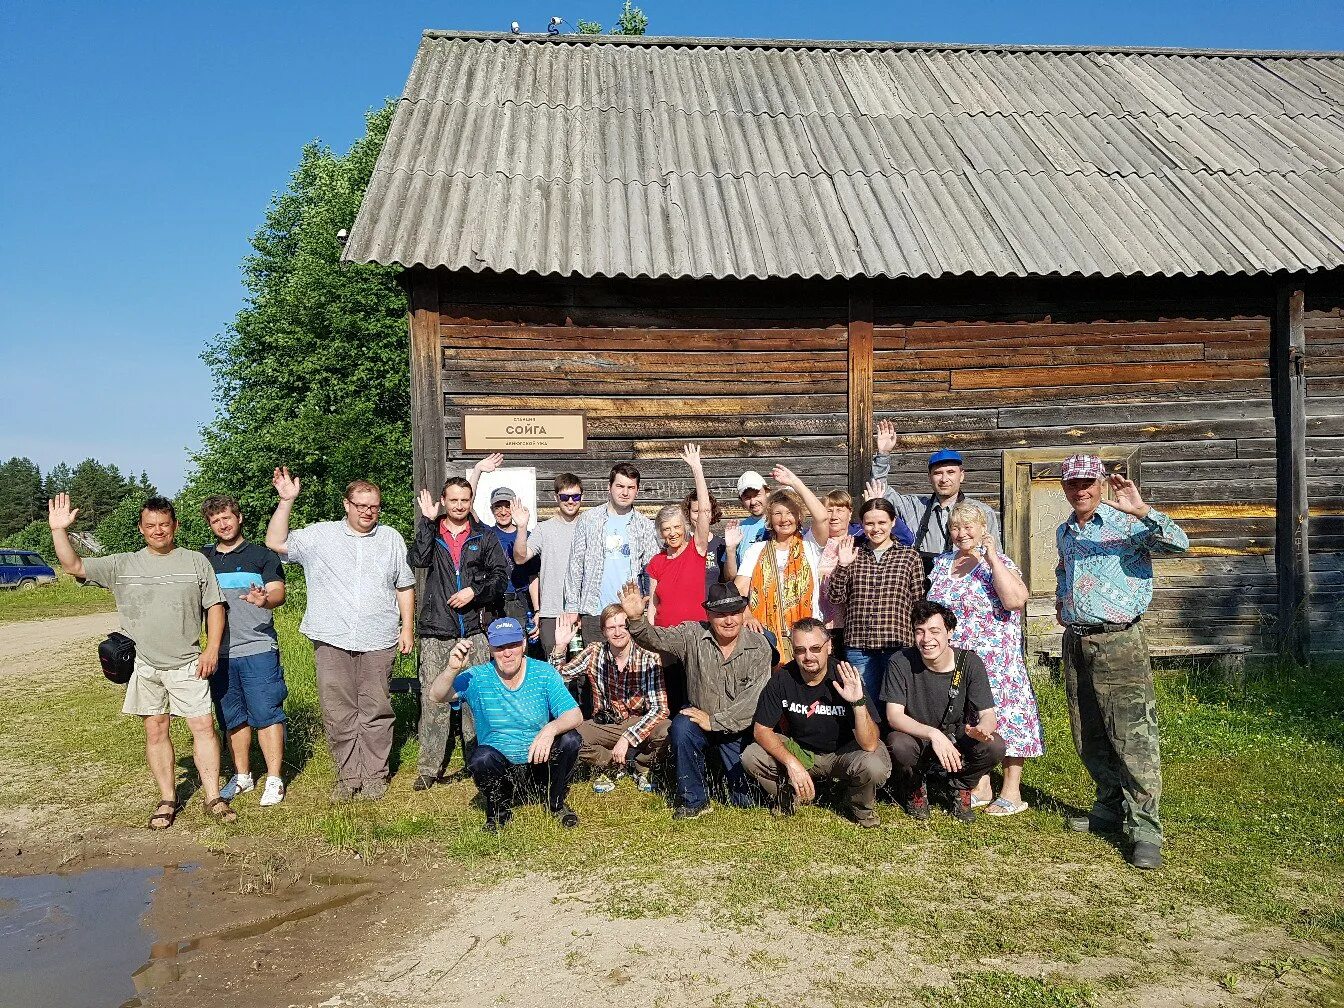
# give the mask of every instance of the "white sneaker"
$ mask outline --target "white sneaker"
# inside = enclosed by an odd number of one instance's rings
[[[220,797],[227,802],[232,801],[237,795],[255,790],[255,783],[251,774],[234,774],[220,792]]]
[[[266,776],[264,790],[259,802],[260,807],[272,806],[278,804],[283,800],[285,793],[285,786],[281,778],[273,776]]]

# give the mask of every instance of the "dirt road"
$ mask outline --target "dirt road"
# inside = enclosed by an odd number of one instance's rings
[[[117,614],[113,612],[0,624],[0,676],[13,674],[22,669],[31,667],[31,657],[58,652],[72,645],[100,639],[119,626]]]

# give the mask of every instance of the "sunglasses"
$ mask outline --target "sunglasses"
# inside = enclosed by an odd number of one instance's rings
[[[562,502],[579,502],[582,498],[582,492],[578,493],[557,493],[556,495],[558,500]]]

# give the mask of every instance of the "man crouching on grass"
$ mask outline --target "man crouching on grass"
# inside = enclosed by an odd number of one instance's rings
[[[460,639],[449,654],[447,668],[432,684],[429,697],[440,704],[454,692],[469,706],[476,725],[477,745],[466,766],[486,805],[486,829],[494,833],[505,826],[522,798],[542,793],[548,810],[565,829],[578,826],[578,815],[565,803],[582,741],[577,729],[584,718],[554,666],[525,656],[525,632],[517,619],[501,618],[490,623],[485,634],[491,653],[491,661],[467,667],[471,652],[471,642]]]
[[[177,524],[172,503],[163,497],[150,497],[142,507],[138,526],[146,547],[136,552],[80,559],[67,534],[78,513],[64,493],[49,501],[49,520],[55,551],[64,571],[82,582],[112,590],[123,632],[135,642],[136,657],[122,712],[142,717],[146,729],[146,761],[162,796],[147,825],[153,830],[170,828],[177,813],[174,755],[169,733],[171,715],[185,719],[193,737],[193,752],[207,814],[219,822],[232,822],[238,817],[219,793],[220,747],[214,728],[208,680],[218,666],[227,608],[211,565],[202,554],[175,546]],[[203,613],[208,640],[203,651],[199,642]]]

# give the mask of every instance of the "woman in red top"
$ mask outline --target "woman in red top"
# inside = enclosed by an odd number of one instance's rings
[[[705,617],[703,606],[706,596],[706,554],[710,538],[711,512],[708,487],[704,474],[698,445],[687,445],[681,455],[693,473],[697,503],[695,528],[688,531],[686,517],[680,505],[668,505],[659,512],[655,525],[664,542],[664,551],[651,559],[646,568],[650,583],[650,601],[648,618],[654,626],[673,627],[687,621],[702,621]]]

